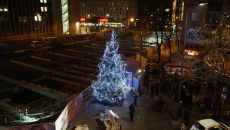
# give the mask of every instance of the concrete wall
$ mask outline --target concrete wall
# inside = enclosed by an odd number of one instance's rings
[[[62,31],[62,21],[61,6],[61,0],[52,0],[52,6],[53,22],[53,30],[54,36],[61,36],[63,34]]]
[[[69,26],[70,35],[76,35],[77,33],[76,26],[76,22],[79,22],[80,20],[80,0],[69,0],[69,24],[70,28]]]

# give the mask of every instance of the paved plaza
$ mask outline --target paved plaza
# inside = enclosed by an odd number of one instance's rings
[[[117,113],[119,117],[119,121],[121,125],[121,129],[124,130],[178,130],[180,127],[180,122],[176,121],[172,115],[170,110],[176,110],[174,109],[169,110],[168,108],[176,108],[176,103],[166,96],[162,95],[163,99],[164,99],[165,103],[163,110],[159,112],[153,108],[153,100],[146,96],[139,97],[138,100],[138,105],[135,109],[135,115],[133,123],[129,121],[129,107],[128,107],[133,101],[133,95],[130,93],[121,107],[117,106],[112,107],[106,106],[96,103],[90,103],[86,109],[80,114],[73,124],[70,129],[71,129],[75,126],[76,126],[75,130],[96,130],[96,126],[97,126],[95,119],[98,112],[98,110],[103,110],[110,109]],[[120,130],[118,129],[113,129],[116,130]]]

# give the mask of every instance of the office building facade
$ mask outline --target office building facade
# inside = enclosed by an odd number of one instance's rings
[[[1,0],[0,3],[0,37],[8,38],[13,37],[25,36],[30,37],[47,34],[46,35],[52,34],[52,21],[53,23],[52,17],[52,13],[51,0]]]
[[[73,35],[78,34],[78,28],[77,23],[79,22],[80,14],[80,0],[52,0],[52,5],[53,11],[52,9],[53,19],[53,34],[56,36],[69,35]]]
[[[139,28],[143,28],[147,29],[154,30],[156,24],[157,25],[162,25],[162,27],[166,25],[169,26],[167,25],[171,24],[172,18],[172,13],[173,1],[163,0],[159,1],[149,0],[138,0],[138,9],[139,25],[138,23]]]
[[[80,0],[0,0],[0,40],[25,39],[30,39],[40,37],[54,36],[71,35],[77,34],[76,29],[76,22],[79,21],[80,13]]]
[[[95,23],[99,23],[99,25],[101,25],[100,23],[119,23],[125,26],[129,24],[129,19],[132,19],[131,22],[135,22],[133,21],[137,16],[137,1],[135,0],[81,0],[81,6],[80,15],[82,20],[80,21],[82,22]]]

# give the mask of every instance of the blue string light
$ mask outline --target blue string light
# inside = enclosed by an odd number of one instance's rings
[[[114,31],[112,31],[111,38],[106,44],[106,49],[105,47],[104,53],[101,59],[101,61],[98,65],[99,69],[99,73],[97,77],[97,80],[93,81],[91,86],[93,89],[93,95],[97,100],[101,102],[113,104],[117,104],[124,100],[127,92],[131,89],[130,88],[127,84],[127,77],[125,69],[126,65],[122,58],[121,54],[118,54],[119,45],[116,39],[116,35]]]

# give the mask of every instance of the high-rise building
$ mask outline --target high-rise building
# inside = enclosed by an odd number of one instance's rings
[[[166,25],[167,25],[171,24],[172,18],[172,6],[173,2],[168,0],[162,0],[158,1],[150,0],[138,0],[138,12],[139,22],[138,26],[141,28],[146,28],[151,30],[155,28],[154,26],[157,25],[162,25],[162,27]]]
[[[175,0],[173,1],[172,12],[172,23],[175,24],[180,25],[183,19],[183,15],[184,5],[184,0]]]
[[[38,35],[48,34],[52,33],[52,15],[51,0],[32,0],[34,1],[28,0],[19,0],[21,1],[15,0],[1,0],[0,3],[0,37],[8,37],[26,35],[29,37],[31,36]]]
[[[137,4],[135,0],[81,0],[81,16],[84,17],[90,16],[91,17],[107,17],[111,19],[111,20],[126,21],[128,17],[136,17],[137,14],[136,10],[137,8]]]
[[[90,26],[91,30],[93,28],[98,28],[96,27],[102,28],[103,26],[108,27],[121,27],[135,23],[135,20],[137,16],[137,0],[81,0],[81,9],[80,13],[81,17],[81,25],[86,27],[89,26]]]
[[[28,38],[28,39],[36,37],[47,36],[59,36],[67,34],[77,34],[76,30],[77,30],[76,22],[79,21],[80,5],[80,0],[19,0],[1,0],[0,3],[0,39],[6,40],[19,38],[20,39]]]

